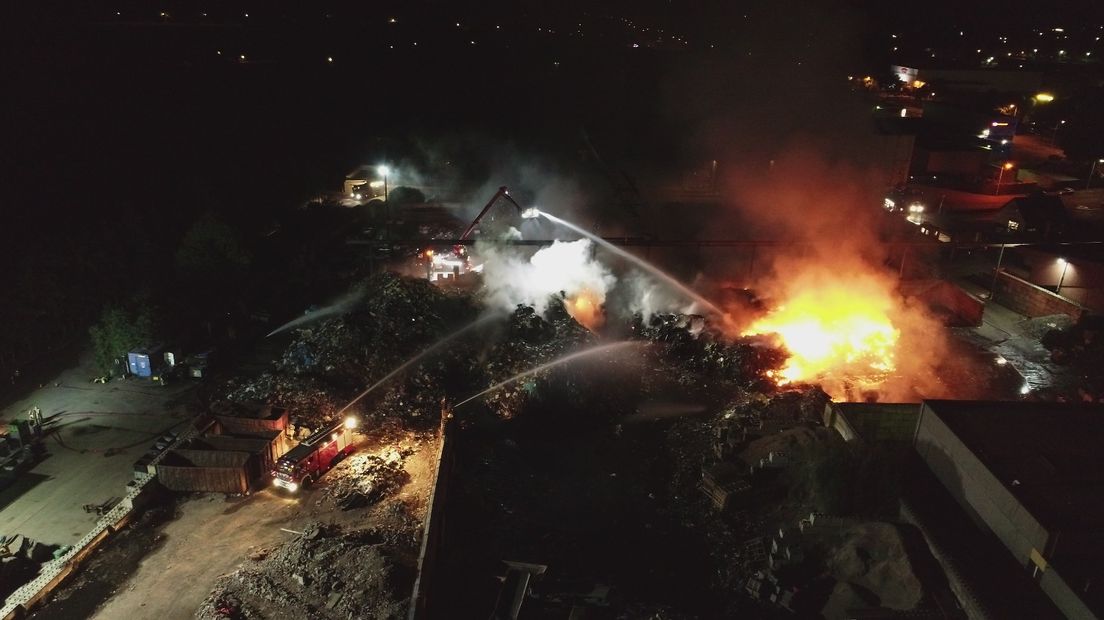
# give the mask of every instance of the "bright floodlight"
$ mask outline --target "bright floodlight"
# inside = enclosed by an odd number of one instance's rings
[[[1067,261],[1064,257],[1059,257],[1057,260],[1057,264],[1060,265],[1064,265],[1068,262]]]
[[[524,219],[531,219],[536,218],[540,216],[540,211],[535,207],[531,207],[522,211],[521,216]]]
[[[1046,103],[1054,101],[1054,95],[1047,93],[1039,93],[1035,96],[1035,100],[1042,103]]]
[[[377,166],[377,171],[378,175],[382,177],[386,177],[390,175],[390,170],[388,166],[384,165]]]
[[[357,418],[349,416],[345,419],[344,424],[345,428],[349,429],[353,429],[357,427],[358,423]]]

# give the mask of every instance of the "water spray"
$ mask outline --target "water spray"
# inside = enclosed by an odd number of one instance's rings
[[[328,306],[312,311],[302,316],[296,318],[276,328],[265,336],[267,338],[292,328],[324,318],[345,313],[364,296],[364,289],[359,289],[354,291],[350,294]]]
[[[580,358],[621,349],[629,346],[644,344],[639,342],[629,341],[624,341],[615,343],[593,347],[572,353],[543,364],[513,376],[490,387],[458,403],[453,409],[457,408],[488,393],[499,389],[509,384],[552,367],[566,363]]]
[[[676,279],[650,263],[590,232],[570,222],[535,208],[531,208],[526,211],[536,211],[536,214],[544,217],[550,221],[570,229],[590,239],[606,249],[627,260],[661,280],[684,295],[720,317],[725,318],[725,313],[717,306]]]
[[[478,319],[458,330],[442,338],[403,363],[374,383],[359,394],[337,412],[337,416],[343,413],[360,400],[393,377],[407,368],[451,341],[483,324],[500,317],[500,313],[492,312]]]

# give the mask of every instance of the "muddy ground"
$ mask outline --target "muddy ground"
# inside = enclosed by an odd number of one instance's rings
[[[362,437],[356,452],[385,454],[397,450],[409,453],[403,463],[406,475],[400,488],[378,503],[344,511],[339,509],[326,492],[326,480],[294,497],[266,488],[247,497],[228,497],[216,494],[174,496],[164,491],[138,519],[94,552],[91,559],[30,618],[157,618],[164,620],[193,617],[210,594],[219,578],[295,539],[296,533],[312,523],[327,523],[349,528],[396,527],[394,515],[401,514],[411,545],[418,539],[424,519],[436,460],[435,436],[390,432],[380,436]]]

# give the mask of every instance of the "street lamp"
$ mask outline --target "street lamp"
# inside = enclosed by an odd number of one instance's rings
[[[1052,142],[1056,143],[1057,139],[1057,133],[1060,128],[1068,121],[1065,120],[1060,120],[1056,125],[1053,130],[1052,135]]]
[[[1098,163],[1104,163],[1104,157],[1094,161],[1090,170],[1090,173],[1086,182],[1086,189],[1089,189],[1094,172],[1095,174],[1095,169]]]
[[[1069,266],[1069,262],[1067,259],[1059,257],[1056,261],[1063,266],[1060,279],[1055,292],[1056,294],[1060,294],[1060,291]]]
[[[386,203],[388,199],[388,177],[390,173],[389,167],[385,165],[379,165],[377,168],[378,175],[382,177],[384,184],[384,190],[385,194],[384,199]]]
[[[998,178],[998,182],[996,188],[995,195],[999,195],[1001,185],[1004,172],[1007,170],[1011,170],[1015,165],[1011,162],[1006,162],[1001,166]]]

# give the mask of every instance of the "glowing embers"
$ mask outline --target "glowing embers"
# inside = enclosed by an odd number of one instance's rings
[[[771,375],[780,384],[800,382],[821,382],[829,393],[838,391],[837,385],[855,385],[862,388],[875,387],[896,368],[895,352],[900,333],[889,317],[894,303],[888,295],[859,295],[843,284],[836,283],[798,292],[783,305],[756,321],[744,331],[744,335],[775,335],[790,355],[785,366]]]
[[[593,331],[601,327],[605,319],[602,308],[603,298],[590,289],[585,288],[565,299],[565,307],[568,313],[580,324]]]

